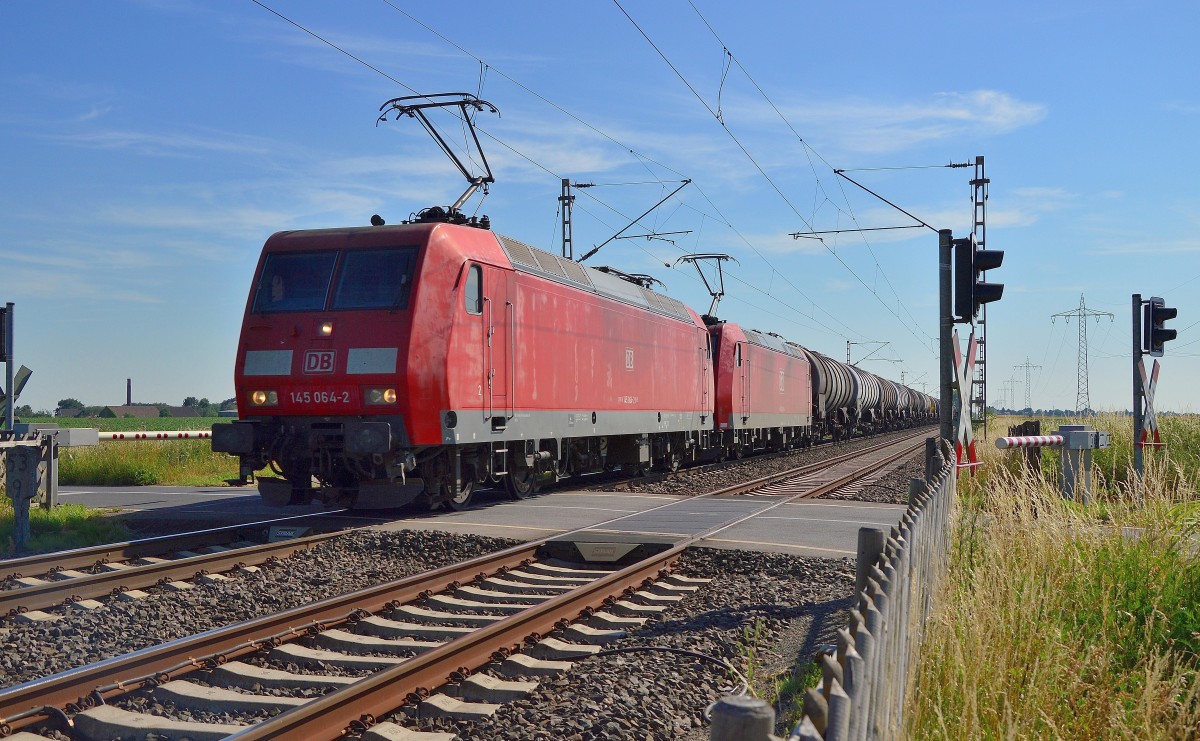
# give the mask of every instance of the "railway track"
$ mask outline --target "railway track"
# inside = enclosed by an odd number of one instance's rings
[[[305,524],[317,522],[322,516],[304,515],[98,546],[0,561],[0,618],[34,620],[46,618],[40,611],[58,607],[83,610],[98,607],[97,599],[105,597],[136,599],[148,588],[189,589],[195,581],[223,578],[221,573],[258,568],[340,535],[340,530],[270,543],[254,543],[246,540],[246,533],[274,527],[303,531]]]
[[[206,738],[337,738],[348,730],[367,731],[375,719],[404,708],[421,713],[463,717],[494,712],[495,702],[527,692],[538,673],[565,670],[571,661],[583,660],[701,585],[670,573],[685,548],[754,514],[695,533],[623,569],[565,564],[549,551],[553,541],[541,541],[394,582],[194,636],[0,691],[0,732],[33,727],[68,726],[75,738],[110,738],[129,733]],[[812,487],[782,490],[779,475],[748,483],[776,488],[771,508],[814,492]],[[923,443],[893,444],[871,448],[872,466],[886,465],[886,458],[906,455]],[[206,718],[204,726],[178,724],[196,722],[135,713],[133,708],[180,708],[188,718]],[[814,476],[811,464],[791,473],[793,478]],[[713,499],[737,494],[728,489],[710,494]],[[588,537],[578,531],[551,540]],[[395,732],[386,726],[378,734]]]
[[[504,675],[525,677],[565,670],[565,660],[584,658],[699,586],[667,571],[682,550],[681,546],[622,569],[601,570],[567,566],[539,555],[538,542],[380,586],[173,642],[0,692],[0,730],[9,732],[38,723],[68,723],[76,737],[100,739],[140,732],[182,733],[193,739],[220,738],[236,733],[238,738],[337,738],[345,728],[364,725],[363,715],[379,716],[408,704],[420,703],[424,712],[466,716],[494,712],[494,703],[469,703],[471,698],[503,697],[531,689],[528,682],[513,684]],[[194,710],[217,709],[250,717],[263,709],[288,712],[255,727],[193,725],[134,714],[109,704],[113,699],[144,690],[159,701]],[[344,676],[303,675],[237,661],[252,656],[282,664],[372,671],[359,681],[347,682]],[[246,694],[214,685],[295,690],[337,688],[308,703],[299,698]],[[497,676],[471,677],[482,667],[495,663]],[[205,685],[179,679],[187,675],[204,675]],[[449,683],[453,694],[432,694]],[[556,632],[577,642],[551,637]]]
[[[771,495],[805,498],[814,498],[829,494],[893,463],[907,458],[925,446],[926,433],[922,431],[913,435],[837,456],[815,463],[805,464],[791,469],[750,480],[713,492],[714,495],[735,495],[756,492]]]

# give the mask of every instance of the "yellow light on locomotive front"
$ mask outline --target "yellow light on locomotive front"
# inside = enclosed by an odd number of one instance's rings
[[[274,391],[255,390],[251,393],[250,398],[251,403],[256,406],[275,405],[278,403],[278,394]]]
[[[325,322],[321,323],[319,330],[321,335],[326,336],[331,336],[333,329],[333,324],[330,320]]]
[[[392,404],[396,403],[398,397],[395,389],[391,388],[382,389],[378,388],[373,388],[366,391],[367,404]]]

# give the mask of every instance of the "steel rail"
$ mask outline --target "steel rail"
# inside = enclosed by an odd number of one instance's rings
[[[103,698],[129,691],[152,679],[167,680],[207,666],[206,657],[217,663],[258,651],[285,636],[299,637],[315,626],[331,627],[356,619],[361,610],[380,611],[393,602],[412,601],[440,583],[443,587],[476,578],[480,573],[515,567],[534,557],[537,544],[524,544],[498,552],[384,584],[199,634],[0,690],[0,727],[21,728],[50,713],[44,706],[63,707],[73,703],[85,707],[90,704],[85,697],[94,692]]]
[[[100,573],[0,591],[0,616],[11,616],[23,610],[42,609],[83,599],[100,597],[129,589],[139,589],[177,580],[193,578],[210,573],[230,570],[240,565],[254,565],[276,558],[289,556],[345,534],[341,530],[276,542],[171,560]]]
[[[188,550],[226,542],[229,537],[244,529],[293,523],[299,519],[327,516],[340,513],[346,510],[331,510],[317,514],[306,514],[181,533],[28,556],[20,558],[0,560],[0,580],[25,576],[34,576],[58,570],[87,568],[104,563],[160,554],[174,550]]]
[[[895,461],[906,457],[923,448],[925,443],[923,439],[877,461],[873,462],[865,467],[852,471],[832,481],[820,485],[816,488],[802,494],[800,498],[814,498],[830,493],[877,470]]]
[[[733,458],[718,462],[681,467],[676,471],[652,471],[643,476],[617,481],[616,484],[627,484],[631,487],[638,485],[649,484],[672,479],[688,478],[701,474],[717,471],[727,470],[739,464],[751,464],[811,451],[813,448],[793,448],[785,451],[775,451],[756,453],[745,458]],[[814,443],[814,448],[823,449],[839,444],[829,440],[822,440]],[[837,461],[855,453],[846,453],[829,460]],[[843,442],[867,441],[866,437],[848,440]],[[916,430],[923,430],[933,425],[924,425]],[[822,466],[823,462],[817,462],[816,466]]]
[[[240,741],[301,738],[312,739],[335,739],[350,731],[354,724],[370,725],[374,719],[426,696],[444,684],[460,680],[481,667],[539,641],[542,636],[611,602],[617,595],[647,583],[664,572],[696,539],[692,538],[661,553],[508,617],[392,667],[368,676],[360,682],[326,694],[310,702],[231,735],[228,739]]]
[[[915,437],[922,442],[902,451],[899,456],[910,453],[923,443],[926,436],[922,431],[912,436],[889,441],[875,446],[843,454],[823,461],[807,464],[791,469],[733,485],[711,493],[707,496],[738,494],[772,485],[788,479],[809,474],[826,469],[838,464],[851,461],[905,442]]]

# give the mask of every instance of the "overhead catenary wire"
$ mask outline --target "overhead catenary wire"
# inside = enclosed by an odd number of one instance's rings
[[[625,150],[645,167],[648,162],[672,172],[677,172],[665,164],[637,152],[591,124],[488,64],[486,74],[497,74]],[[851,336],[862,337],[867,336],[849,327],[828,309],[810,297],[778,270],[720,213],[715,204],[702,189],[698,189],[707,204],[718,212],[720,222],[730,229],[794,290],[815,308],[819,310],[845,329]],[[255,4],[369,69],[416,95],[422,94],[411,87],[297,22],[257,0],[251,0]],[[816,318],[815,313],[805,314],[794,305],[762,290],[750,282],[731,276],[736,281],[766,295],[781,306],[836,336],[847,337],[846,333],[834,329]],[[561,179],[560,175],[481,127],[477,127],[480,134],[550,176]],[[484,61],[404,11],[388,0],[383,0],[387,5],[453,46],[468,56],[486,65]],[[592,200],[618,215],[628,219],[621,211],[590,194],[584,193]],[[646,254],[654,257],[652,253],[639,245]],[[859,278],[866,289],[872,290]]]
[[[625,9],[618,0],[612,0],[617,7],[639,33],[708,112],[717,120],[721,127],[759,173],[790,209],[805,225],[810,231],[814,229],[813,225],[796,207],[775,181],[732,131],[723,117],[719,115],[658,46],[649,35]],[[931,335],[926,335],[926,339],[922,339],[882,298],[842,257],[837,251],[829,247],[824,240],[820,240],[825,249],[869,292],[876,298],[886,311],[900,320],[902,326],[923,345]],[[737,61],[728,50],[727,46],[722,44],[725,53]],[[875,262],[877,269],[881,268],[876,258]]]
[[[824,194],[825,200],[820,204],[814,206],[814,218],[816,212],[825,201],[832,204],[839,213],[843,212],[840,206],[828,197],[821,179],[812,160],[813,155],[823,164],[836,173],[845,173],[846,169],[837,170],[806,141],[770,97],[738,59],[729,51],[728,47],[713,27],[692,1],[688,0],[689,4],[705,26],[717,41],[733,63],[737,65],[747,79],[801,144],[805,153],[811,171],[819,191]],[[904,305],[886,273],[882,268],[869,241],[860,233],[863,243],[870,253],[877,269],[882,271],[885,282],[896,298],[898,303],[913,322],[919,326],[918,320],[913,316],[911,311]],[[862,230],[839,179],[839,189],[846,204],[848,217]],[[944,166],[925,166],[930,168],[959,167],[968,167],[971,163],[962,163],[956,164],[952,162]],[[926,223],[905,211],[906,215],[916,219],[921,225]],[[877,195],[872,193],[894,207],[902,211],[899,207]],[[923,169],[916,166],[902,168],[905,169]],[[927,335],[928,340],[937,342],[931,335]],[[878,168],[882,169],[895,169],[893,168]]]
[[[558,104],[495,67],[489,65],[488,69],[555,109],[628,152],[643,164],[649,162],[683,178],[682,174],[665,164],[640,153]],[[789,286],[811,304],[819,305],[770,263],[729,221],[719,210],[703,189],[696,185],[693,189],[698,191],[709,205],[716,210],[722,223],[733,231],[744,244],[758,255],[777,274],[781,275]],[[386,5],[480,64],[487,64],[482,59],[398,6],[391,0],[382,0]],[[553,174],[547,169],[481,129],[489,138],[548,173]],[[847,326],[835,315],[823,306],[819,307],[831,319],[842,326],[854,336],[865,337],[862,333]],[[588,197],[624,218],[628,217],[597,198],[585,193]],[[778,301],[782,305],[791,308],[786,302]],[[659,184],[664,182],[660,179],[652,182]],[[834,334],[840,334],[823,325]],[[588,187],[600,187],[590,183]],[[813,172],[816,178],[816,171],[814,166]]]

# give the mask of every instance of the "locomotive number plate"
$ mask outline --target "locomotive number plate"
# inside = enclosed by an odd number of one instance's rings
[[[289,398],[292,404],[350,404],[352,397],[350,390],[315,390],[311,391],[289,391]]]

